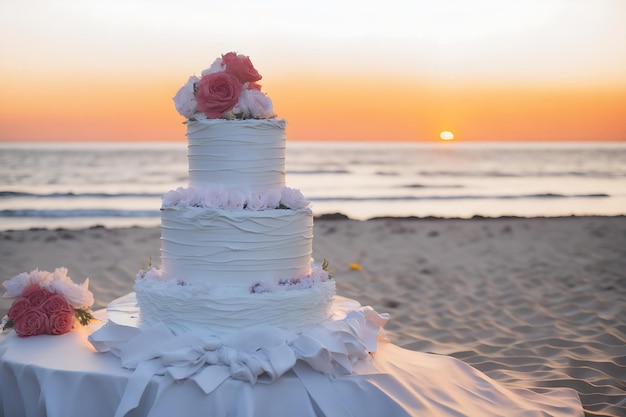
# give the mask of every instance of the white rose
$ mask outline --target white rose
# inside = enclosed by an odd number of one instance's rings
[[[281,191],[277,189],[271,189],[266,192],[267,207],[272,208],[276,208],[279,206],[281,198]]]
[[[224,67],[222,67],[222,59],[223,58],[219,57],[214,60],[214,61],[210,67],[202,71],[201,74],[202,76],[213,73],[224,71]]]
[[[71,278],[67,275],[68,269],[64,267],[60,267],[55,269],[54,273],[51,274],[51,280],[54,281],[71,282]]]
[[[191,76],[188,81],[184,86],[180,88],[176,94],[173,99],[175,103],[175,107],[178,112],[183,116],[189,119],[192,119],[197,110],[197,103],[195,99],[194,88],[195,83],[199,82],[199,78],[195,76]]]
[[[24,272],[17,275],[8,280],[4,281],[2,284],[6,290],[2,297],[12,298],[21,295],[25,288],[33,284],[38,284],[42,287],[47,287],[52,282],[53,274],[47,271],[41,271],[36,269],[28,273]]]
[[[306,207],[310,204],[299,190],[286,187],[282,189],[281,196],[281,203],[287,207],[291,209],[298,209]]]
[[[252,192],[249,199],[247,206],[249,209],[257,211],[267,209],[267,200],[264,193],[258,192]]]
[[[201,193],[197,189],[190,187],[186,189],[181,189],[181,196],[180,205],[183,207],[191,207],[199,205],[202,197]]]
[[[183,189],[180,187],[175,190],[169,191],[163,195],[162,200],[162,208],[168,208],[177,206],[180,202]]]
[[[216,208],[225,208],[228,203],[228,193],[221,189],[210,189],[205,192],[202,197],[201,203],[203,207]]]
[[[94,302],[94,298],[92,292],[88,290],[89,277],[88,277],[82,285],[77,284],[72,281],[58,280],[51,282],[50,289],[56,293],[62,295],[72,307],[76,309],[84,307],[90,307]]]
[[[23,272],[13,277],[9,280],[4,281],[3,284],[5,291],[3,297],[13,298],[19,296],[27,286],[31,284],[29,281],[29,273]]]
[[[238,102],[233,111],[238,114],[242,114],[244,118],[255,118],[259,119],[266,118],[271,118],[275,116],[271,99],[266,95],[260,91],[255,89],[246,89],[241,94]]]
[[[244,193],[236,190],[233,190],[229,193],[228,198],[228,208],[239,208],[239,209],[243,208],[246,201],[246,198]]]

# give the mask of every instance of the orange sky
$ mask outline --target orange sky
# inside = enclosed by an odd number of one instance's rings
[[[227,16],[237,13],[241,26],[234,30],[229,20],[203,23],[202,15],[188,11],[204,7],[201,1],[183,0],[179,3],[141,0],[43,2],[33,9],[25,2],[0,3],[0,141],[119,141],[172,140],[185,141],[183,119],[175,111],[171,98],[190,74],[198,74],[220,54],[233,49],[249,55],[263,76],[263,88],[272,99],[278,116],[287,120],[289,140],[435,141],[443,129],[453,131],[457,141],[626,141],[626,4],[623,0],[571,1],[509,0],[504,8],[502,2],[485,0],[393,1],[403,7],[389,8],[384,0],[367,0],[363,3],[308,1],[288,5],[274,0],[245,9],[239,0],[225,3],[213,12]],[[280,11],[259,20],[259,10],[271,6]]]
[[[441,130],[454,131],[457,141],[588,141],[593,140],[626,141],[626,88],[604,87],[584,87],[480,86],[446,88],[436,85],[410,84],[398,79],[380,80],[375,75],[371,77],[326,79],[309,75],[265,83],[264,88],[272,98],[278,115],[288,121],[288,138],[294,140],[330,140],[427,141],[436,140]],[[155,140],[184,140],[183,118],[175,112],[171,98],[176,88],[172,79],[158,79],[128,83],[112,80],[84,79],[77,83],[67,83],[62,80],[44,80],[25,86],[14,82],[2,95],[11,99],[0,101],[0,139],[14,141],[48,140],[52,141]],[[302,80],[306,80],[306,88],[302,88]]]

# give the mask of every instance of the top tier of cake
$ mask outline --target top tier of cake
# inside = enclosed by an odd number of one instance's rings
[[[285,120],[267,119],[257,120],[253,119],[241,120],[206,119],[197,121],[188,121],[188,133],[189,187],[210,188],[218,187],[254,190],[281,189],[285,186]]]

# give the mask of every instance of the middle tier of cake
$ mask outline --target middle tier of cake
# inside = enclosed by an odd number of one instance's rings
[[[296,210],[286,209],[255,210],[239,209],[221,209],[197,207],[162,208],[161,259],[163,274],[166,279],[172,278],[185,284],[192,284],[197,288],[203,287],[209,291],[214,287],[226,288],[233,287],[250,289],[257,284],[302,278],[311,273],[311,264],[313,233],[313,216],[309,207]]]

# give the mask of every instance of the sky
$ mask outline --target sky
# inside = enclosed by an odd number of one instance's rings
[[[211,2],[191,0],[29,0],[0,0],[0,141],[185,141],[183,119],[174,109],[172,97],[193,73],[198,75],[222,54],[233,50],[249,56],[261,74],[263,90],[272,99],[277,116],[288,121],[287,138],[293,140],[438,141],[440,131],[453,131],[456,141],[626,141],[626,0],[306,0],[289,2],[281,0]]]

